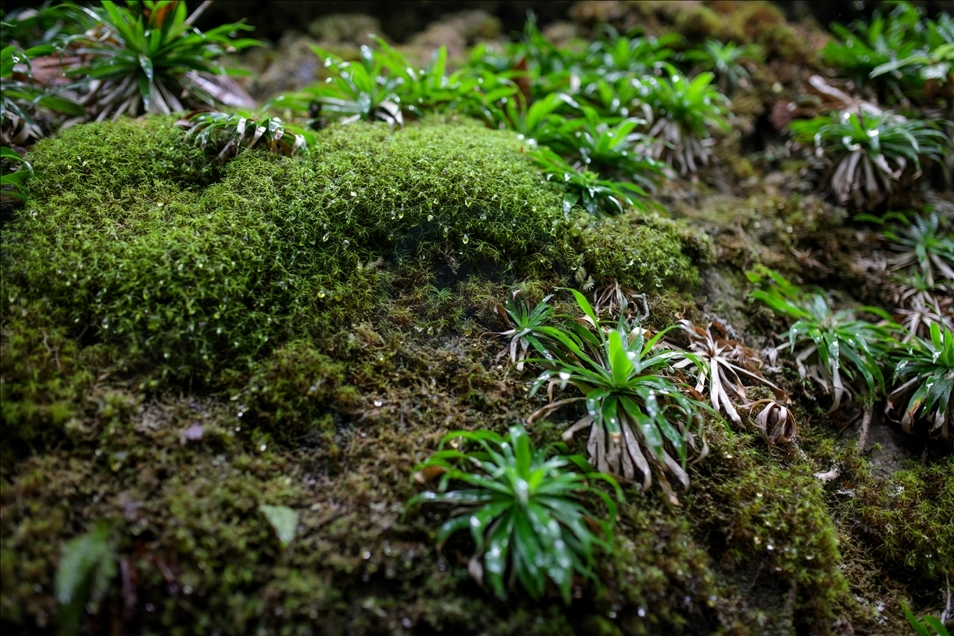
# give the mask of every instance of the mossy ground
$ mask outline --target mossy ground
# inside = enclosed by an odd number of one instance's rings
[[[631,213],[601,222],[577,212],[564,216],[561,193],[532,168],[517,137],[445,116],[397,129],[363,123],[326,129],[306,159],[287,159],[252,150],[223,166],[187,144],[168,117],[78,126],[36,146],[31,157],[38,172],[25,206],[3,224],[0,352],[3,428],[0,461],[0,624],[14,633],[53,633],[58,606],[52,584],[63,544],[106,519],[120,570],[103,605],[87,617],[86,633],[473,634],[898,634],[905,629],[898,601],[913,602],[916,610],[937,610],[944,576],[954,576],[950,514],[954,504],[951,458],[929,456],[886,479],[876,476],[791,373],[779,380],[794,392],[801,438],[795,449],[768,449],[759,436],[707,421],[710,456],[691,470],[692,486],[675,508],[658,492],[628,488],[617,527],[618,554],[600,563],[600,585],[581,583],[569,608],[555,597],[534,603],[517,592],[504,604],[483,591],[466,573],[472,545],[461,535],[436,552],[433,534],[444,511],[426,508],[405,512],[403,503],[419,490],[409,475],[450,429],[505,429],[543,405],[543,396],[527,397],[532,372],[519,373],[499,359],[501,323],[492,307],[518,287],[534,302],[564,285],[595,290],[615,281],[649,294],[652,327],[670,325],[676,314],[727,319],[750,345],[768,344],[782,323],[746,300],[745,270],[762,263],[808,283],[841,284],[863,302],[879,294],[877,275],[849,267],[865,237],[845,226],[845,212],[801,191],[781,169],[770,183],[726,189],[717,168],[665,202],[679,220]],[[300,513],[295,541],[283,549],[258,506],[287,505]],[[577,417],[570,410],[531,428],[539,443],[554,441]],[[717,28],[704,8],[679,17],[685,31]],[[784,61],[800,43],[784,36],[771,55]],[[840,478],[824,484],[813,475],[840,466]],[[742,3],[718,3],[713,7],[756,15]],[[556,295],[557,310],[570,312],[570,298]],[[753,19],[718,27],[743,29]],[[731,168],[750,177],[752,165]]]

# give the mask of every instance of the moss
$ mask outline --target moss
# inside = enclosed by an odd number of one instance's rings
[[[39,177],[29,181],[28,192],[36,199],[45,200],[67,191],[86,190],[99,196],[120,197],[131,189],[161,181],[185,187],[206,185],[217,178],[217,168],[201,149],[183,142],[183,131],[175,126],[171,117],[148,116],[138,119],[124,119],[119,122],[106,122],[78,125],[64,130],[54,139],[42,139],[30,150],[30,158]]]
[[[308,201],[327,209],[329,241],[347,242],[356,249],[371,247],[384,257],[424,259],[429,262],[522,267],[561,256],[552,249],[557,223],[562,217],[561,191],[553,184],[545,183],[530,161],[521,155],[522,144],[514,134],[489,130],[471,121],[448,123],[437,120],[392,132],[384,125],[348,126],[329,129],[313,154],[315,179],[320,188]]]
[[[347,407],[352,400],[351,395],[352,388],[346,384],[346,365],[316,350],[306,342],[294,341],[276,350],[258,365],[241,390],[233,393],[230,400],[235,404],[237,416],[256,421],[257,428],[266,431],[279,440],[304,442],[310,445],[321,444],[331,453],[335,453],[334,440],[334,417],[340,405]]]
[[[932,586],[942,585],[946,579],[954,578],[954,526],[951,519],[951,512],[954,508],[954,458],[947,458],[933,464],[916,464],[896,472],[885,480],[874,479],[868,473],[870,468],[862,467],[855,479],[843,486],[851,489],[854,496],[845,503],[855,524],[854,530],[891,570],[908,575],[915,573]]]
[[[95,352],[81,350],[77,343],[65,335],[64,329],[49,325],[45,318],[46,309],[42,304],[19,307],[18,313],[4,320],[0,334],[0,415],[3,422],[0,434],[3,443],[0,463],[5,469],[10,467],[14,460],[27,454],[27,450],[47,446],[60,438],[63,432],[84,410],[82,398],[90,391],[95,382],[90,363],[95,361]]]
[[[612,220],[580,229],[575,248],[566,236],[559,187],[543,181],[512,134],[489,130],[471,122],[435,121],[393,132],[383,125],[358,125],[326,129],[306,162],[249,151],[227,165],[218,181],[202,191],[182,187],[193,181],[202,164],[193,156],[176,158],[183,171],[177,182],[162,158],[151,180],[122,166],[142,163],[141,149],[171,143],[176,130],[168,120],[150,119],[77,127],[38,147],[36,160],[46,167],[43,177],[32,185],[30,204],[4,232],[4,281],[14,302],[46,297],[57,323],[85,342],[109,342],[122,348],[120,365],[130,370],[153,368],[155,377],[211,379],[221,369],[249,367],[256,356],[290,337],[319,335],[323,325],[341,323],[345,315],[364,312],[379,303],[385,265],[446,268],[457,278],[487,266],[541,273],[576,259],[589,271],[642,284],[692,283],[696,276],[683,250],[688,234],[664,221]],[[100,153],[86,165],[82,183],[64,176],[79,146],[83,154],[87,145]]]
[[[852,604],[847,582],[839,569],[841,562],[836,529],[828,511],[821,482],[813,476],[815,468],[805,461],[784,465],[750,445],[756,438],[749,435],[729,437],[714,430],[711,455],[700,466],[692,489],[686,496],[686,506],[697,522],[696,531],[708,533],[704,543],[725,548],[709,553],[731,572],[753,567],[762,581],[761,586],[778,590],[769,614],[762,617],[778,625],[787,623],[799,629],[827,624]]]
[[[617,217],[610,217],[595,223],[583,216],[575,217],[569,231],[573,247],[577,254],[574,265],[576,284],[584,286],[591,277],[590,283],[607,284],[615,280],[640,290],[653,291],[663,287],[681,289],[693,288],[700,280],[694,263],[705,263],[712,257],[711,243],[705,235],[693,231],[687,225],[658,216],[645,215],[631,212]]]

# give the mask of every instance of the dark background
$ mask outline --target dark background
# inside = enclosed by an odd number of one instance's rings
[[[573,2],[566,0],[464,0],[446,1],[424,0],[351,0],[329,1],[283,0],[216,0],[197,23],[198,28],[206,29],[225,23],[244,19],[255,28],[254,37],[275,41],[287,30],[305,31],[310,22],[321,16],[336,13],[362,13],[376,17],[381,23],[385,36],[391,41],[402,42],[415,33],[422,30],[431,22],[446,14],[479,9],[496,16],[502,22],[504,33],[519,32],[522,28],[529,9],[536,14],[542,27],[553,21],[566,19]],[[812,16],[824,27],[833,21],[845,23],[860,17],[868,17],[881,2],[874,0],[833,0],[822,2],[802,0],[775,1],[792,20]],[[954,15],[954,0],[925,0],[914,3],[924,8],[930,16],[943,11]],[[43,0],[3,0],[3,11],[10,11],[17,8],[42,6]],[[199,6],[200,0],[189,1],[190,10]]]

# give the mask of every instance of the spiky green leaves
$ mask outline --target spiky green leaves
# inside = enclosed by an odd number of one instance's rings
[[[549,448],[536,449],[523,427],[511,427],[506,438],[489,431],[454,431],[443,438],[440,451],[416,468],[418,475],[442,474],[437,491],[420,493],[408,502],[408,507],[427,502],[455,505],[453,516],[438,529],[437,540],[441,546],[457,531],[469,529],[476,549],[470,568],[472,576],[502,599],[507,597],[507,581],[516,579],[531,596],[538,599],[545,595],[550,580],[565,603],[570,604],[574,573],[595,580],[596,549],[612,550],[612,526],[616,516],[616,506],[612,498],[587,481],[601,479],[614,486],[618,498],[623,497],[615,481],[604,475],[590,472],[580,456],[559,456],[547,458]],[[608,510],[609,521],[598,520],[585,506],[580,496],[587,494],[598,497]],[[453,482],[461,482],[469,487],[451,490]],[[477,446],[475,450],[456,448],[460,443]],[[583,473],[571,472],[574,465],[582,469]]]
[[[648,193],[641,187],[633,183],[601,179],[600,175],[585,168],[569,164],[566,160],[547,148],[543,147],[526,153],[533,158],[546,176],[547,180],[562,184],[566,192],[563,201],[564,212],[569,213],[572,208],[579,205],[590,214],[597,216],[604,214],[610,215],[622,213],[627,205],[643,211],[648,210],[649,204],[646,200]]]
[[[851,201],[855,206],[871,210],[900,188],[900,178],[909,168],[916,178],[920,173],[922,159],[941,160],[952,149],[951,141],[930,122],[904,118],[889,111],[878,114],[867,113],[833,112],[828,115],[791,123],[790,128],[797,142],[814,145],[817,153],[828,156],[835,166],[828,185],[841,204]]]
[[[193,111],[178,123],[188,129],[187,136],[204,150],[211,141],[213,147],[219,148],[218,158],[222,159],[231,155],[236,155],[242,150],[254,147],[261,142],[259,147],[263,147],[274,153],[288,156],[307,151],[309,143],[314,144],[315,138],[312,132],[301,126],[287,123],[278,118],[252,114],[246,111],[231,113],[212,111]]]
[[[844,399],[853,393],[849,383],[860,375],[867,390],[866,398],[869,402],[885,390],[884,381],[879,362],[884,356],[890,337],[886,327],[857,319],[855,310],[832,311],[828,299],[822,294],[806,294],[776,273],[768,272],[774,283],[765,289],[753,291],[751,297],[764,302],[775,311],[796,319],[787,333],[792,351],[801,346],[796,358],[800,376],[813,379],[827,393],[833,393],[833,402],[829,412],[837,411]],[[890,317],[882,309],[865,306],[857,310],[874,314],[890,322]],[[751,282],[763,282],[761,276],[749,273]]]
[[[99,120],[124,114],[159,113],[168,114],[185,109],[180,99],[183,94],[208,105],[224,103],[234,106],[249,106],[248,97],[239,88],[218,82],[217,76],[242,74],[236,70],[224,68],[216,59],[229,51],[239,50],[260,44],[257,40],[232,37],[236,31],[252,29],[242,23],[228,24],[203,32],[192,26],[196,15],[188,16],[186,2],[170,3],[147,1],[124,7],[108,0],[104,0],[101,8],[83,8],[90,30],[71,38],[79,54],[90,62],[71,68],[66,75],[91,83],[84,102]]]
[[[33,58],[51,54],[56,50],[50,45],[35,46],[23,51],[12,45],[0,48],[0,143],[7,145],[13,143],[22,145],[43,136],[43,129],[37,119],[37,109],[44,109],[65,115],[82,116],[85,112],[84,108],[75,102],[57,94],[58,90],[49,87],[37,85],[33,78],[31,62]]]
[[[531,311],[524,299],[515,297],[505,300],[503,307],[499,305],[495,308],[495,312],[506,321],[511,328],[497,334],[511,337],[510,345],[498,354],[498,360],[509,352],[510,362],[516,365],[518,371],[522,371],[525,363],[528,352],[531,346],[538,354],[545,356],[549,355],[545,345],[547,338],[541,330],[553,316],[554,308],[547,303],[553,295],[545,296]]]
[[[935,96],[925,89],[929,82],[937,85],[954,81],[952,70],[952,46],[954,42],[954,22],[949,14],[942,12],[933,19],[923,16],[921,9],[908,2],[897,2],[887,14],[876,9],[870,23],[855,21],[849,28],[837,23],[830,25],[837,38],[831,40],[822,51],[822,60],[855,80],[858,85],[873,84],[886,102],[895,102],[906,97],[921,103],[937,102]]]
[[[711,129],[728,129],[726,118],[728,101],[711,83],[715,76],[709,72],[700,73],[691,80],[667,63],[667,77],[646,76],[632,80],[637,89],[637,102],[647,122],[646,135],[654,140],[651,153],[654,158],[661,159],[678,168],[683,175],[697,170],[708,162],[709,149],[714,142],[711,136]]]
[[[954,390],[954,332],[935,323],[930,325],[930,341],[914,338],[907,349],[897,351],[895,357],[897,362],[894,371],[895,387],[888,396],[886,411],[891,415],[899,405],[904,409],[900,414],[900,422],[905,431],[912,432],[916,420],[926,421],[929,434],[951,438],[951,427]]]
[[[599,320],[585,296],[576,290],[570,290],[585,317],[566,330],[554,326],[539,329],[558,345],[551,351],[553,360],[540,361],[548,368],[535,380],[531,394],[546,386],[551,397],[554,387],[563,389],[572,384],[584,397],[553,402],[530,417],[531,421],[572,401],[585,400],[587,413],[563,435],[568,440],[578,430],[590,428],[587,448],[591,463],[602,472],[620,476],[627,480],[640,479],[644,490],[648,489],[655,475],[672,503],[679,503],[666,475],[672,475],[684,488],[688,487],[687,461],[692,451],[698,451],[698,460],[706,455],[707,449],[702,433],[701,411],[707,408],[704,404],[683,394],[679,384],[667,374],[674,356],[673,351],[659,351],[656,346],[667,330],[650,337],[639,324],[628,320],[623,310],[615,325],[605,325]]]

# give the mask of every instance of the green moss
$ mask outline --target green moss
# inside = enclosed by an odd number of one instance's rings
[[[581,215],[574,218],[568,231],[569,239],[577,255],[574,262],[576,285],[586,285],[589,278],[598,285],[610,283],[615,280],[640,290],[651,291],[661,288],[687,289],[699,284],[699,275],[694,263],[703,263],[711,259],[711,243],[705,235],[693,231],[685,224],[658,216],[628,213],[595,222]]]
[[[0,465],[8,468],[17,456],[23,456],[27,448],[43,447],[59,438],[64,428],[83,411],[82,399],[92,388],[95,379],[89,367],[95,351],[82,352],[76,342],[64,335],[64,329],[49,325],[45,318],[46,308],[41,304],[19,307],[19,312],[3,322],[0,338],[0,418],[3,422],[0,434],[3,443]]]
[[[97,197],[130,195],[128,190],[160,181],[169,182],[181,187],[202,186],[216,179],[217,169],[203,151],[191,144],[183,143],[183,131],[174,125],[174,118],[149,116],[139,119],[124,119],[118,122],[104,122],[73,126],[63,131],[54,139],[42,139],[30,150],[30,158],[39,177],[29,181],[28,192],[39,201],[47,200],[62,192],[86,190]]]
[[[87,342],[110,342],[123,350],[119,365],[131,370],[149,367],[164,378],[211,377],[220,369],[249,367],[256,356],[291,336],[318,336],[322,327],[379,304],[384,265],[446,268],[458,277],[492,264],[496,271],[552,272],[553,266],[578,262],[601,279],[624,278],[636,286],[693,283],[696,274],[683,250],[689,234],[663,220],[620,219],[576,229],[577,239],[568,239],[558,186],[545,182],[521,152],[521,142],[513,135],[466,122],[435,121],[397,131],[371,124],[326,129],[306,162],[250,151],[225,166],[219,181],[202,191],[182,187],[194,183],[204,164],[185,149],[159,159],[142,153],[157,146],[164,148],[180,134],[167,119],[146,119],[76,127],[38,147],[36,157],[44,176],[31,185],[30,203],[3,232],[4,281],[10,292],[3,302],[16,304],[40,297],[48,299],[56,323]],[[82,182],[68,175],[73,157],[98,151],[85,165]],[[145,157],[157,165],[150,179],[139,171]],[[168,163],[174,160],[183,172],[177,176]]]
[[[882,480],[871,478],[863,468],[853,491],[854,496],[847,503],[856,524],[855,530],[890,570],[908,574],[915,572],[933,586],[943,585],[945,578],[954,578],[954,526],[950,514],[954,507],[954,458],[946,458],[934,464],[916,464],[896,472],[887,479]]]
[[[821,482],[813,476],[814,468],[805,461],[784,465],[749,444],[758,439],[749,435],[727,438],[724,433],[714,431],[711,454],[699,467],[692,489],[686,496],[686,506],[696,523],[696,532],[709,533],[704,542],[711,546],[724,545],[723,553],[714,552],[710,555],[731,572],[754,567],[768,589],[777,588],[776,608],[766,620],[792,623],[800,629],[827,623],[852,603],[847,582],[839,569],[841,561],[836,530],[828,511]]]
[[[231,396],[238,416],[250,420],[255,420],[257,428],[268,431],[278,439],[320,444],[334,454],[334,413],[338,411],[338,405],[351,407],[353,388],[345,384],[346,365],[336,361],[317,351],[308,343],[297,341],[277,349],[257,366],[243,388]]]

